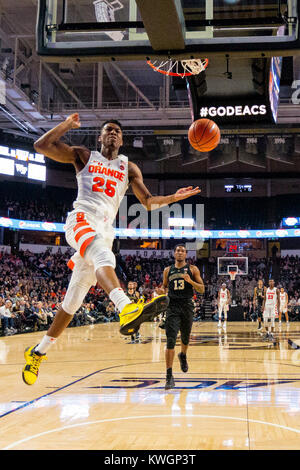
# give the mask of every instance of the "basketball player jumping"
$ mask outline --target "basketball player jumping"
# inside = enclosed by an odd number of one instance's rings
[[[263,311],[262,307],[263,305],[263,301],[265,296],[266,288],[263,284],[263,280],[259,280],[258,283],[257,287],[254,288],[254,291],[253,304],[257,318],[258,322],[258,331],[262,331],[262,325]]]
[[[222,283],[221,289],[219,290],[218,295],[217,304],[218,302],[218,316],[219,320],[218,324],[218,328],[222,328],[222,311],[224,314],[224,318],[223,329],[226,329],[227,315],[231,299],[230,293],[228,289],[227,288],[225,283]]]
[[[184,245],[176,245],[174,252],[175,264],[164,269],[162,287],[156,290],[160,294],[168,292],[168,296],[170,300],[166,313],[165,330],[166,328],[167,345],[165,353],[166,367],[167,368],[165,389],[167,390],[175,387],[175,383],[172,369],[174,360],[176,340],[179,330],[181,334],[181,351],[178,355],[182,371],[186,373],[188,370],[188,365],[186,355],[189,343],[189,340],[193,322],[194,311],[193,296],[195,290],[200,293],[204,293],[204,284],[197,267],[186,263],[187,252]]]
[[[281,287],[280,290],[280,296],[279,315],[279,325],[281,325],[282,312],[283,313],[285,314],[286,324],[289,325],[288,308],[288,295],[285,291],[283,287]]]
[[[263,312],[264,321],[266,332],[265,340],[274,340],[273,334],[275,330],[275,326],[276,306],[278,312],[279,310],[280,299],[278,290],[275,286],[274,280],[270,279],[269,282],[269,287],[266,289],[262,308]]]
[[[38,345],[25,350],[26,363],[22,375],[25,383],[31,385],[35,383],[41,362],[46,357],[46,353],[69,324],[74,314],[78,310],[90,288],[97,283],[103,288],[120,313],[120,332],[126,335],[135,334],[142,322],[159,314],[167,308],[168,300],[166,295],[158,296],[145,305],[142,299],[136,303],[132,302],[122,289],[115,272],[115,257],[111,249],[114,237],[114,232],[112,224],[129,184],[137,198],[147,210],[152,210],[198,194],[201,189],[190,187],[179,189],[175,194],[168,196],[152,196],[144,184],[142,174],[138,167],[118,151],[123,144],[122,124],[114,120],[107,121],[102,125],[99,140],[102,152],[92,151],[83,147],[70,146],[62,142],[61,138],[69,131],[80,127],[79,114],[75,113],[40,138],[34,145],[36,151],[58,162],[72,164],[75,168],[78,187],[78,196],[73,206],[74,210],[68,214],[66,222],[66,238],[70,246],[76,250],[68,264],[73,272],[64,300],[56,315],[54,320],[47,333]]]

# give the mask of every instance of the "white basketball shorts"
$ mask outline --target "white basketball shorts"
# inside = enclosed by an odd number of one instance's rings
[[[279,311],[282,313],[286,313],[287,311],[287,307],[284,305],[280,305]]]
[[[69,245],[83,257],[84,257],[87,247],[90,245],[97,235],[97,239],[101,239],[103,247],[109,248],[111,250],[114,238],[114,230],[110,222],[106,216],[93,215],[87,212],[75,210],[68,214],[66,222],[66,239]]]
[[[264,313],[263,314],[264,318],[270,319],[275,318],[276,314],[276,306],[269,305],[265,305]]]

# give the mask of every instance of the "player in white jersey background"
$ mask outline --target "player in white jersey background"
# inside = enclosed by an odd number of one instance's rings
[[[223,328],[226,329],[227,316],[231,299],[230,293],[228,289],[227,288],[225,283],[223,283],[218,293],[218,297],[217,301],[218,307],[218,316],[219,320],[218,325],[219,329],[222,325],[222,312],[224,315],[224,319]]]
[[[81,305],[90,288],[97,283],[103,288],[120,313],[120,332],[127,335],[134,334],[142,323],[166,310],[168,299],[166,295],[158,296],[145,305],[142,299],[136,303],[132,302],[122,289],[115,272],[115,257],[112,251],[114,232],[112,224],[129,184],[140,203],[148,210],[153,210],[198,194],[201,189],[191,187],[181,188],[174,194],[167,196],[152,196],[144,184],[142,174],[138,167],[118,152],[123,143],[123,133],[121,124],[115,120],[109,120],[102,124],[99,139],[101,151],[92,151],[86,148],[68,145],[60,140],[70,129],[77,129],[81,126],[78,113],[75,113],[40,138],[34,145],[36,151],[56,161],[74,165],[78,187],[78,196],[73,205],[74,209],[68,216],[66,222],[66,240],[77,251],[68,264],[73,272],[64,300],[56,315],[52,324],[40,343],[25,350],[26,363],[22,375],[24,382],[30,385],[36,381],[41,361],[46,357],[46,353],[69,324],[73,316]]]
[[[283,314],[284,312],[287,325],[289,324],[288,309],[288,295],[286,291],[285,291],[283,287],[281,287],[279,296],[280,296],[279,315],[279,325],[281,325],[282,312]]]
[[[279,290],[275,287],[275,283],[273,279],[269,279],[269,287],[266,289],[264,297],[263,306],[262,308],[263,310],[264,326],[267,333],[264,339],[269,340],[275,340],[273,335],[275,330],[276,307],[279,312],[280,299],[279,294]]]

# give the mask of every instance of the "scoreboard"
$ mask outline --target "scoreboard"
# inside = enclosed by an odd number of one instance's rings
[[[242,247],[240,243],[240,240],[228,240],[226,244],[226,253],[234,255],[234,254],[238,254],[242,251]]]
[[[0,146],[0,174],[24,178],[26,180],[32,180],[44,182],[46,181],[46,164],[44,155],[20,149],[16,149],[4,146]]]

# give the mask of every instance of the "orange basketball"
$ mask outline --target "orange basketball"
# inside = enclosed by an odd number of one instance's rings
[[[216,148],[220,141],[220,130],[218,126],[214,121],[207,119],[200,119],[193,122],[189,129],[188,134],[188,138],[190,143],[193,148],[201,152],[208,152]]]

